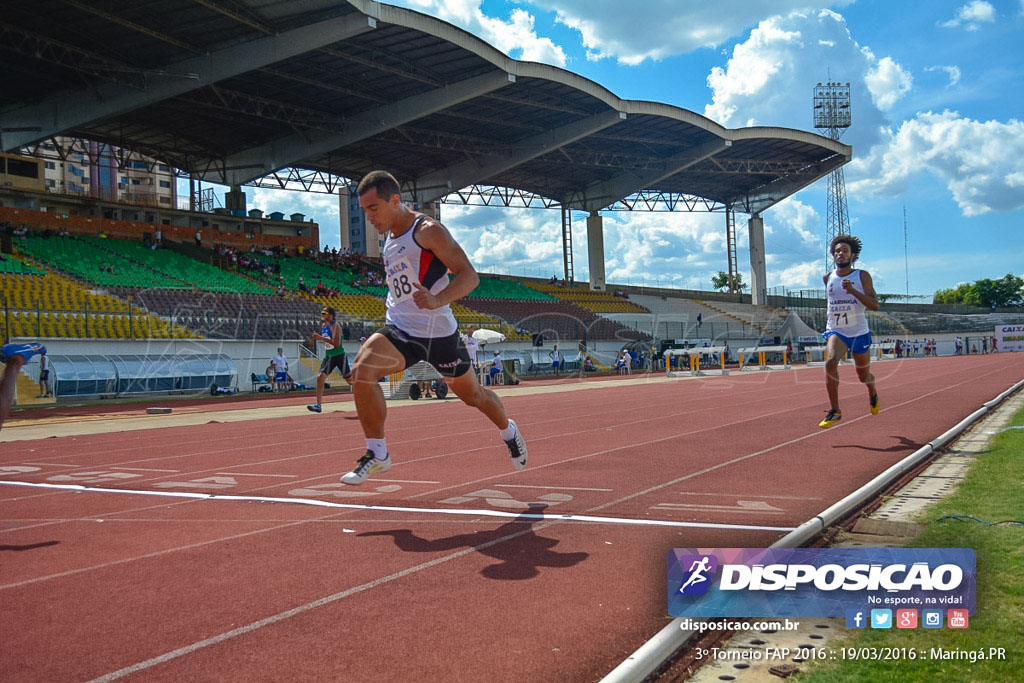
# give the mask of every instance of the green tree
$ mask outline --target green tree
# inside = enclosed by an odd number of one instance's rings
[[[715,289],[720,291],[729,289],[729,274],[723,271],[719,271],[716,275],[712,277],[712,287]],[[747,286],[743,281],[742,273],[738,273],[735,276],[737,290],[744,290]]]
[[[1020,305],[1024,302],[1024,279],[1009,273],[1002,278],[995,280],[987,278],[978,280],[973,283],[962,283],[953,288],[939,290],[934,294],[933,302],[939,304],[960,304],[987,308]]]

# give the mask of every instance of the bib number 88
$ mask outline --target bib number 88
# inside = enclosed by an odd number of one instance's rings
[[[401,299],[407,297],[413,290],[412,286],[407,275],[404,274],[397,277],[392,280],[392,288],[395,299]]]

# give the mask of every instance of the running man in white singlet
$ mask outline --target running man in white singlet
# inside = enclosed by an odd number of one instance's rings
[[[839,402],[839,363],[849,349],[854,359],[859,380],[867,386],[870,414],[877,415],[880,408],[874,377],[870,371],[870,353],[871,339],[866,313],[868,309],[876,311],[880,308],[871,278],[867,271],[853,268],[853,264],[858,257],[862,246],[859,238],[842,233],[832,241],[830,250],[836,266],[835,270],[824,276],[828,302],[828,321],[823,335],[827,342],[826,385],[830,406],[825,419],[818,426],[826,430],[842,418]]]
[[[357,189],[360,204],[368,220],[380,234],[387,236],[382,254],[388,288],[385,325],[366,340],[353,360],[351,381],[358,416],[366,438],[367,450],[353,471],[342,477],[342,483],[360,485],[372,474],[390,469],[392,462],[385,443],[384,428],[387,407],[378,380],[425,360],[437,370],[454,393],[467,405],[477,408],[496,426],[509,451],[514,469],[521,470],[527,462],[527,445],[515,422],[508,419],[500,398],[493,392],[480,386],[465,345],[461,339],[450,304],[472,292],[479,284],[479,277],[463,250],[439,221],[408,208],[401,200],[399,183],[385,171],[373,171],[362,179]]]

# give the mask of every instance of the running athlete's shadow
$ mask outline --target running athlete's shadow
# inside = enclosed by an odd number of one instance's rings
[[[487,578],[501,580],[526,580],[540,575],[540,567],[567,568],[582,562],[590,556],[587,552],[561,553],[551,550],[561,541],[535,534],[532,525],[541,520],[520,516],[494,529],[463,534],[431,540],[417,536],[410,529],[401,529],[362,533],[358,536],[392,536],[398,549],[404,552],[435,552],[465,548],[469,548],[500,561],[484,568],[480,573]],[[530,504],[527,514],[541,514],[548,505]]]
[[[13,551],[18,552],[23,551],[34,550],[40,548],[57,545],[61,542],[55,540],[26,545],[0,545],[0,551]]]
[[[897,440],[897,443],[887,448],[876,448],[859,445],[834,445],[833,448],[847,448],[870,451],[883,452],[899,452],[907,450],[915,451],[921,448],[925,444],[920,444],[905,437],[895,435],[891,437]]]

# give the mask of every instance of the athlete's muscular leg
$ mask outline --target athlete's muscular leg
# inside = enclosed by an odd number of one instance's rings
[[[828,338],[826,349],[826,355],[827,355],[825,367],[826,373],[826,387],[831,409],[836,411],[840,410],[838,394],[840,380],[838,370],[840,361],[847,351],[845,343],[837,336],[833,335]]]
[[[374,333],[364,342],[353,361],[350,382],[352,386],[358,416],[366,438],[380,439],[384,437],[384,425],[387,411],[385,399],[378,380],[383,377],[403,369],[406,364],[401,354],[387,338],[379,333]]]
[[[867,386],[869,397],[872,397],[876,395],[875,379],[873,373],[870,372],[870,351],[859,354],[853,354],[854,359],[859,380]]]
[[[492,391],[481,386],[478,381],[475,372],[469,371],[456,378],[444,378],[446,382],[452,390],[465,404],[476,408],[489,418],[499,429],[507,429],[509,422],[500,398]]]

